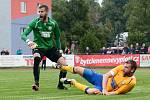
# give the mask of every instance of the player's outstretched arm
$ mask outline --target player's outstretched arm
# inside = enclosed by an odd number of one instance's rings
[[[113,95],[124,94],[132,90],[134,86],[133,86],[129,84],[130,85],[124,85],[114,91],[110,92],[109,92],[105,95]]]
[[[87,94],[92,94],[97,95],[101,95],[103,93],[101,91],[95,88],[90,88],[87,90]]]
[[[135,85],[135,81],[134,80],[132,81],[128,84],[125,84],[120,87],[117,89],[114,90],[116,91],[109,92],[109,95],[120,94],[124,94],[129,92],[133,89]]]
[[[103,89],[102,94],[105,95],[109,95],[111,94],[107,91],[106,87],[107,87],[108,78],[113,76],[110,70],[109,72],[103,75],[103,84],[102,82]],[[113,94],[113,93],[112,92],[112,94]]]

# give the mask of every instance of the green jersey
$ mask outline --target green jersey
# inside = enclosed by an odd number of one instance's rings
[[[48,22],[44,22],[39,19],[41,18],[37,18],[32,21],[25,30],[25,31],[21,33],[21,37],[25,42],[28,38],[27,36],[31,33],[29,32],[33,31],[34,41],[37,45],[37,48],[48,49],[49,49],[55,46],[55,44],[57,48],[60,49],[60,31],[58,25],[56,21],[48,17]]]

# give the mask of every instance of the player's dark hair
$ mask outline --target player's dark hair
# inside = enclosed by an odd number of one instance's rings
[[[48,13],[49,9],[47,5],[41,5],[37,8],[42,9],[40,8],[45,8],[46,12],[47,11]]]
[[[133,60],[129,60],[124,63],[126,63],[131,64],[131,72],[134,73],[136,71],[137,67],[137,63]]]

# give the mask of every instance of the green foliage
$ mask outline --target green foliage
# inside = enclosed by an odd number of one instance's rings
[[[90,25],[96,27],[99,23],[101,15],[100,10],[101,12],[101,8],[99,4],[95,2],[92,1],[94,0],[87,0],[89,7],[89,11],[88,16]]]
[[[129,31],[135,31],[146,32],[150,32],[150,27],[149,29],[150,23],[150,1],[148,0],[129,0],[129,2],[126,6],[126,9],[125,16],[128,16],[127,27]]]
[[[140,32],[129,32],[128,40],[128,44],[130,44],[141,43],[139,44],[145,43],[145,38],[146,40],[145,34]]]
[[[61,32],[61,39],[60,37],[61,45],[61,49],[64,50],[65,50],[65,48],[67,44],[67,42],[66,37],[64,32]]]
[[[106,46],[110,46],[112,44],[108,44],[108,43],[112,43],[114,40],[115,34],[114,33],[114,29],[112,24],[110,20],[108,19],[107,19],[105,24],[103,25],[102,23],[100,26],[100,30],[101,36],[100,34],[101,38],[102,36],[101,41],[102,39],[106,41],[105,43],[104,41],[105,45]],[[107,42],[107,45],[106,44]]]
[[[138,41],[143,42],[150,43],[150,27],[149,29],[150,23],[150,0],[103,0],[102,6],[101,6],[93,0],[70,0],[69,2],[66,0],[53,0],[52,7],[52,14],[53,18],[57,21],[60,27],[61,31],[63,31],[67,42],[69,43],[72,41],[78,41],[78,45],[79,43],[81,46],[80,39],[84,36],[85,36],[90,32],[94,34],[96,38],[100,41],[101,46],[113,46],[113,44],[116,38],[116,35],[125,31],[129,32],[129,37],[128,41],[129,43],[133,43]],[[88,46],[88,42],[84,45]],[[142,41],[141,38],[145,38]]]
[[[75,21],[81,21],[79,20],[86,21],[88,18],[87,17],[89,6],[87,4],[86,0],[70,0],[67,6],[67,7],[69,10],[69,12],[71,16],[72,20],[70,20],[74,22]]]
[[[104,33],[102,34],[109,34],[109,38],[107,35],[107,39],[109,40],[106,40],[110,43],[113,43],[116,36],[118,34],[122,32],[125,32],[126,30],[126,19],[127,19],[124,15],[125,9],[124,11],[124,7],[128,2],[128,0],[104,0],[102,4],[101,13],[100,11],[101,15],[101,22],[103,25],[103,29],[102,29]]]
[[[99,51],[101,46],[99,39],[96,37],[94,33],[90,32],[86,34],[81,38],[80,43],[80,50],[83,54],[84,52],[86,47],[89,47],[93,54],[94,53],[95,53]]]
[[[102,16],[101,21],[102,19],[103,24],[107,22],[107,20],[111,20],[110,21],[114,29],[114,33],[117,34],[119,33],[117,32],[124,32],[126,29],[125,25],[126,21],[126,17],[124,17],[124,10],[125,12],[124,7],[128,2],[128,0],[104,0],[102,4],[102,11],[101,9]]]
[[[52,15],[53,19],[55,19],[58,23],[61,30],[61,31],[65,31],[65,33],[67,29],[68,30],[70,23],[68,19],[70,16],[66,15],[67,11],[68,13],[69,11],[67,8],[67,2],[64,0],[52,0]]]
[[[143,38],[142,42],[148,42],[146,43],[150,42],[149,39],[150,41],[150,1],[148,0],[129,0],[129,2],[125,7],[126,11],[125,12],[125,16],[127,16],[128,17],[127,24],[126,23],[127,28],[130,33],[138,33],[138,36],[142,36],[140,37]],[[134,35],[130,35],[132,36],[129,37],[133,36],[134,39]],[[142,41],[137,41],[140,42]],[[141,40],[140,38],[139,40]]]
[[[66,37],[68,42],[75,41],[81,42],[80,41],[81,37],[82,37],[90,31],[94,32],[93,33],[98,35],[100,31],[99,30],[98,22],[99,22],[100,17],[99,10],[100,12],[100,7],[98,3],[94,2],[94,0],[71,0],[68,2],[64,0],[60,0],[60,1],[53,0],[52,12],[53,18],[57,21],[59,25],[61,30],[64,31]]]

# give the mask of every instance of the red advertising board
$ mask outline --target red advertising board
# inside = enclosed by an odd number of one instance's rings
[[[128,59],[132,59],[136,61],[139,66],[140,64],[140,55],[138,54],[129,54],[125,55],[77,55],[73,56],[76,58],[74,58],[75,64],[74,62],[75,66],[94,66],[92,67],[101,66],[116,66],[128,60]]]

